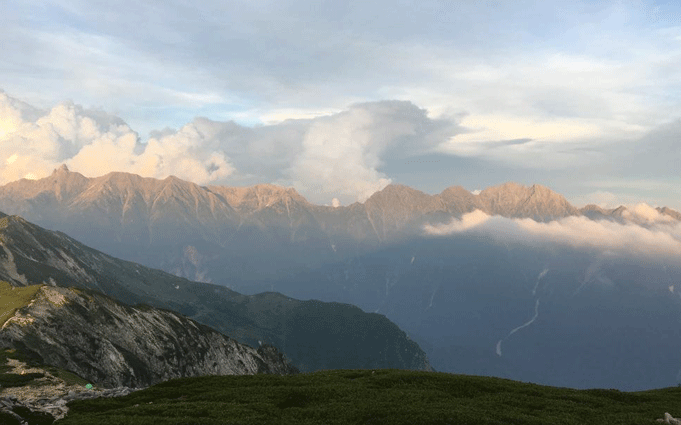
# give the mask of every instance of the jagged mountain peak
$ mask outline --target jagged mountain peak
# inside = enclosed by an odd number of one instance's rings
[[[475,195],[474,195],[469,191],[463,187],[459,185],[455,185],[457,186],[451,186],[443,190],[440,194],[442,197],[443,195],[450,196],[477,196]]]
[[[495,213],[503,212],[515,207],[526,200],[530,194],[530,189],[514,182],[508,182],[501,185],[486,188],[480,192],[477,196],[483,203],[484,206]]]
[[[50,176],[36,180],[28,180],[28,182],[35,182],[40,186],[45,187],[46,183],[58,186],[71,185],[75,185],[77,186],[88,183],[90,179],[86,177],[81,173],[70,171],[66,164],[62,164],[61,166],[53,170],[52,174]]]
[[[583,212],[588,211],[594,211],[602,213],[605,213],[606,211],[605,209],[595,204],[588,204],[586,205],[579,210]]]
[[[428,213],[439,210],[444,211],[445,207],[443,202],[439,197],[427,194],[423,192],[405,185],[399,184],[392,184],[387,186],[382,190],[373,194],[364,204],[367,211],[377,213],[380,211],[381,216],[390,218],[397,223],[405,223],[409,220],[416,217],[416,214]]]
[[[451,186],[442,191],[437,197],[441,199],[447,207],[448,211],[452,214],[459,216],[465,213],[470,212],[476,209],[482,209],[481,204],[478,197],[461,186]]]
[[[402,184],[390,184],[381,190],[371,195],[364,204],[366,205],[391,201],[429,201],[434,197],[421,191]]]
[[[612,210],[611,213],[614,216],[621,217],[626,210],[627,212],[627,208],[625,206],[621,205],[620,206]]]
[[[528,188],[525,186],[515,182],[509,181],[495,186],[491,186],[482,190],[478,196],[484,196],[484,194],[488,194],[502,192],[510,192],[527,191]]]
[[[0,187],[0,198],[5,198],[8,202],[14,203],[51,193],[59,201],[71,199],[87,187],[90,179],[77,172],[70,172],[64,164],[62,166],[54,170],[51,175],[37,180],[22,179],[12,182]],[[24,212],[18,210],[10,212]]]
[[[539,184],[533,184],[530,189],[531,189],[533,193],[539,193],[537,194],[548,193],[556,193],[546,186]]]
[[[542,185],[538,184],[527,187],[514,182],[508,182],[498,186],[491,187],[482,191],[478,196],[482,206],[488,213],[510,217],[526,217],[544,221],[572,215],[580,215],[579,211],[574,207],[561,195]]]
[[[286,187],[270,184],[258,184],[253,186],[243,187],[208,186],[207,189],[223,197],[228,204],[233,208],[244,209],[261,209],[272,205],[281,201],[288,202],[292,201],[307,205],[310,203],[292,187]]]
[[[415,191],[419,192],[421,191],[419,191],[406,185],[398,183],[391,183],[386,186],[381,190],[374,193],[374,195],[380,193],[390,193],[411,192]]]
[[[536,199],[552,200],[558,202],[567,203],[567,200],[560,194],[556,192],[545,186],[538,184],[533,184],[529,189],[529,197]]]
[[[52,175],[58,175],[65,174],[70,172],[66,164],[62,164],[61,166],[53,170]]]
[[[676,219],[677,220],[681,221],[681,213],[677,211],[667,207],[657,207],[656,210],[662,214],[670,216]]]

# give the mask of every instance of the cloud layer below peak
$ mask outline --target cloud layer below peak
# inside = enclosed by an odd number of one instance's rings
[[[438,225],[425,225],[424,230],[425,235],[440,236],[463,234],[483,236],[499,243],[521,243],[536,246],[547,246],[551,244],[560,244],[579,249],[591,249],[598,252],[607,252],[624,256],[634,255],[648,260],[665,259],[681,264],[681,223],[667,218],[648,205],[641,204],[636,207],[636,212],[629,214],[624,223],[606,220],[593,220],[583,216],[572,216],[549,222],[538,222],[528,218],[522,219],[514,219],[497,216],[490,216],[479,210],[464,215],[459,219],[453,219],[450,223]]]

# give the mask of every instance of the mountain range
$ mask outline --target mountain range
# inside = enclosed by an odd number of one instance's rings
[[[62,166],[46,179],[22,180],[0,187],[0,210],[24,216],[47,228],[64,232],[106,253],[166,271],[178,277],[150,278],[149,282],[175,282],[157,289],[128,294],[138,283],[106,288],[106,279],[96,279],[101,290],[110,295],[175,310],[238,340],[257,345],[259,340],[278,346],[299,369],[315,368],[300,362],[289,338],[276,337],[290,325],[274,327],[260,315],[241,314],[244,324],[230,324],[225,305],[260,304],[289,313],[287,297],[320,300],[306,302],[309,320],[328,318],[325,326],[332,327],[337,319],[313,312],[312,303],[338,303],[391,320],[423,349],[433,367],[439,371],[499,376],[557,386],[616,388],[630,390],[669,386],[681,381],[681,329],[680,262],[677,254],[656,255],[662,249],[650,241],[665,233],[662,243],[673,246],[681,214],[666,207],[644,209],[573,207],[564,197],[543,186],[506,183],[474,194],[456,185],[433,196],[403,185],[389,185],[363,202],[337,207],[310,204],[293,189],[267,185],[239,188],[200,186],[171,177],[162,181],[119,172],[89,179]],[[487,231],[429,235],[423,229],[464,223],[479,214],[491,218]],[[557,231],[539,243],[518,234],[524,228]],[[626,243],[629,250],[642,249],[647,256],[630,255],[607,247],[615,243]],[[415,350],[409,360],[399,360],[413,368],[423,368],[425,363]],[[13,262],[30,274],[28,249]],[[569,228],[571,241],[591,238],[587,245],[560,243]],[[181,292],[188,282],[180,277],[216,284],[194,282],[191,291]],[[133,282],[135,267],[119,274]],[[61,270],[71,270],[64,260]]]
[[[0,211],[21,216],[43,227],[64,232],[87,245],[119,258],[135,262],[196,281],[217,283],[245,293],[253,294],[262,290],[262,284],[253,289],[253,283],[292,276],[301,271],[366,253],[393,242],[421,235],[424,223],[443,223],[475,210],[504,217],[529,218],[544,222],[567,216],[582,216],[618,220],[625,208],[606,210],[590,204],[578,210],[562,196],[541,185],[527,187],[513,183],[488,188],[475,195],[459,186],[453,186],[436,195],[430,195],[403,185],[390,185],[373,195],[365,202],[335,208],[311,204],[293,189],[266,184],[246,187],[201,186],[172,177],[161,180],[117,172],[90,179],[63,166],[47,177],[37,180],[22,179],[0,187]],[[679,221],[681,214],[668,208],[657,208],[662,213]]]
[[[357,307],[348,304],[302,301],[271,292],[247,296],[217,285],[191,281],[167,273],[115,258],[88,247],[62,233],[44,229],[19,217],[6,215],[0,219],[0,279],[16,286],[39,284],[62,287],[72,287],[99,292],[118,301],[131,305],[143,304],[177,312],[212,328],[238,342],[252,346],[271,345],[281,350],[293,364],[302,371],[349,368],[391,368],[432,370],[426,356],[416,343],[408,339],[404,332],[382,315],[364,312]],[[100,315],[112,315],[100,306]],[[100,328],[99,333],[107,334]]]

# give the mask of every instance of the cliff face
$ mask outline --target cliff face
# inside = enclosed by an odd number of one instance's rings
[[[130,307],[98,293],[70,288],[42,286],[31,301],[5,322],[0,333],[0,345],[40,355],[44,363],[71,371],[93,383],[108,387],[126,386],[133,387],[146,386],[173,378],[207,375],[223,375],[269,373],[276,374],[291,374],[299,372],[272,347],[262,347],[257,350],[236,341],[174,312],[144,306]]]

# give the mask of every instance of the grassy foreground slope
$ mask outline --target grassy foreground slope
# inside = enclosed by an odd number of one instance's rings
[[[120,398],[69,402],[70,412],[56,425],[96,424],[139,425],[220,424],[502,424],[570,425],[601,424],[652,425],[667,412],[681,417],[681,388],[670,388],[631,393],[614,390],[578,390],[550,387],[495,378],[428,372],[384,369],[380,370],[332,370],[289,376],[259,375],[187,378],[168,381]]]
[[[7,282],[3,281],[0,281],[0,326],[2,326],[14,313],[17,309],[25,306],[32,300],[41,285],[34,285],[23,287],[14,287]]]

